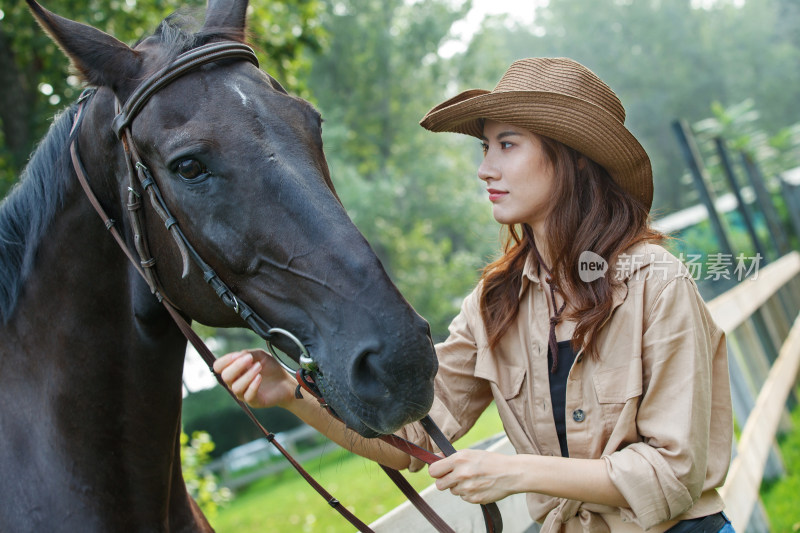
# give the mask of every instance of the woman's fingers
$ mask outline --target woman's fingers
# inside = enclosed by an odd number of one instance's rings
[[[232,352],[220,357],[214,361],[213,366],[214,371],[218,374],[221,375],[224,370],[235,360],[239,358],[247,352],[245,351],[239,351],[237,352]]]
[[[229,354],[217,360],[214,365],[214,368],[231,390],[239,396],[247,388],[248,380],[246,384],[240,380],[251,372],[254,366],[252,353],[246,352],[238,352],[233,354]]]
[[[229,386],[239,399],[243,399],[244,394],[251,384],[254,378],[259,375],[262,367],[260,363],[252,363],[252,356],[250,360],[252,365],[248,367],[237,377],[233,383],[229,385]]]
[[[252,407],[267,407],[277,405],[294,397],[294,379],[268,353],[262,350],[245,350],[227,354],[217,359],[213,366],[215,371],[238,399],[247,403]]]
[[[245,391],[243,395],[243,400],[249,404],[254,404],[258,399],[259,386],[260,386],[262,382],[262,378],[259,372],[253,379]]]
[[[453,461],[443,457],[442,459],[433,463],[428,466],[429,475],[435,478],[440,478],[444,476],[453,470],[454,466]],[[441,454],[436,454],[441,456]]]

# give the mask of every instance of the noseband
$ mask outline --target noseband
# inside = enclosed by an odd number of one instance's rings
[[[183,260],[183,277],[187,276],[189,258],[203,273],[203,277],[225,305],[231,309],[257,334],[265,340],[269,352],[285,369],[296,375],[298,381],[297,396],[304,390],[316,398],[332,415],[337,416],[323,399],[314,380],[314,374],[319,372],[317,365],[302,342],[290,331],[271,326],[231,291],[185,237],[176,219],[171,213],[150,171],[138,154],[130,130],[132,122],[153,94],[187,73],[209,63],[227,59],[248,61],[258,67],[258,59],[251,48],[239,42],[226,41],[204,45],[184,53],[141,83],[122,106],[116,99],[117,114],[111,125],[123,146],[129,176],[127,209],[134,238],[136,256],[116,229],[116,222],[108,216],[89,185],[85,169],[77,150],[77,136],[86,103],[94,93],[95,89],[87,89],[78,100],[79,105],[71,132],[70,152],[74,168],[84,192],[125,254],[147,283],[151,291],[167,310],[182,332],[213,371],[214,356],[166,296],[155,271],[156,259],[150,254],[143,230],[141,190],[145,193],[178,247]],[[274,439],[275,435],[262,426],[252,412],[227,386],[219,375],[214,372],[216,379],[230,394],[269,441],[280,451],[307,482],[343,516],[360,531],[370,533],[371,529],[348,510],[305,471],[299,463]],[[383,467],[392,480],[439,532],[454,533],[417,493],[399,472]],[[380,437],[397,448],[429,464],[441,458],[395,435]],[[424,428],[447,456],[456,451],[430,417],[421,419]],[[481,505],[488,533],[502,533],[502,519],[495,504]],[[298,369],[280,357],[273,343],[278,338],[284,338],[300,352],[297,358]]]

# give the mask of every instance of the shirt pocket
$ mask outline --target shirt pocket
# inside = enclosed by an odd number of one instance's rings
[[[475,370],[475,376],[489,381],[494,399],[500,416],[508,432],[512,420],[520,429],[526,426],[527,414],[529,410],[527,394],[523,393],[527,377],[527,368],[506,364],[496,360],[488,349],[479,349]]]
[[[512,400],[520,395],[526,376],[526,368],[502,363],[493,358],[491,352],[487,349],[481,348],[478,352],[475,370],[475,376],[487,380],[492,383],[493,392],[496,399],[498,395],[505,400]]]
[[[624,409],[628,406],[631,411],[631,422],[635,424],[635,401],[641,395],[642,389],[641,372],[635,373],[634,365],[626,365],[596,372],[593,376],[593,381],[596,397],[602,413],[605,430],[609,434],[619,422]]]

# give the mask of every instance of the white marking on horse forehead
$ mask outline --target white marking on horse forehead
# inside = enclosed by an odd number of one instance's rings
[[[170,140],[177,144],[186,142],[191,139],[191,134],[188,130],[184,129],[172,129]]]
[[[243,92],[235,81],[227,80],[225,83],[226,86],[235,92],[239,95],[244,106],[247,106],[248,99],[244,92]]]

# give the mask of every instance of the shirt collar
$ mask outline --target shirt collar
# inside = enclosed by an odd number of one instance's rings
[[[619,255],[613,267],[613,277],[622,283],[615,283],[612,287],[612,298],[615,307],[622,303],[627,295],[627,281],[640,270],[649,265],[656,259],[656,253],[648,252],[649,243],[638,243]],[[527,257],[522,272],[522,280],[519,297],[521,297],[530,283],[537,285],[541,283],[534,256],[531,252]]]

